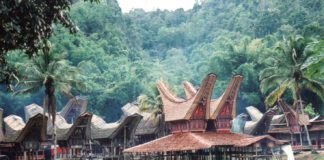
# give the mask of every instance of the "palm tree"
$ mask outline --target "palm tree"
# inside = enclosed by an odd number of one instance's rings
[[[158,127],[160,130],[159,132],[160,136],[164,136],[166,133],[164,119],[163,111],[162,106],[162,102],[157,88],[154,84],[154,86],[151,86],[145,94],[140,95],[137,99],[138,104],[140,112],[147,112],[151,113],[150,120],[156,123],[157,122],[158,123]]]
[[[296,108],[298,112],[304,114],[303,106],[301,96],[301,90],[304,89],[311,91],[317,95],[323,100],[324,90],[324,86],[320,82],[315,80],[304,74],[304,73],[310,69],[306,66],[312,66],[310,65],[305,65],[305,61],[309,63],[309,57],[313,56],[318,53],[311,50],[311,43],[307,43],[303,37],[299,36],[293,36],[286,40],[282,41],[284,42],[279,43],[276,49],[278,51],[276,55],[272,56],[268,59],[268,67],[263,70],[260,74],[260,78],[261,82],[260,86],[262,93],[269,93],[266,97],[265,104],[269,107],[273,106],[278,100],[278,99],[284,95],[286,90],[290,90],[295,101]],[[311,144],[308,131],[306,124],[304,125],[305,131],[307,135],[307,139],[310,146]],[[268,92],[272,90],[270,93]]]
[[[162,112],[162,102],[160,98],[160,96],[158,90],[156,86],[151,86],[148,90],[146,94],[144,94],[140,95],[137,99],[140,111],[146,112],[150,112],[154,114],[154,116],[156,116]]]
[[[56,145],[56,131],[55,127],[56,107],[56,102],[55,93],[56,95],[58,90],[66,94],[70,94],[71,86],[74,85],[82,86],[82,83],[78,82],[77,81],[78,72],[76,67],[71,66],[68,61],[63,59],[63,57],[50,53],[50,45],[48,41],[38,56],[33,57],[26,63],[17,63],[18,72],[22,75],[20,79],[19,85],[20,87],[16,93],[19,94],[28,93],[32,93],[38,91],[43,88],[45,89],[44,99],[43,104],[44,112],[44,116],[47,110],[49,114],[49,118],[52,117],[53,133],[53,137],[54,145]],[[46,123],[45,118],[43,123]]]

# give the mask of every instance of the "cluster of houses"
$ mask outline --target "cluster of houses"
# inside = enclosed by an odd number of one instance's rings
[[[87,101],[81,97],[75,97],[69,101],[65,107],[61,111],[56,114],[55,126],[56,132],[56,158],[65,159],[79,158],[94,155],[98,157],[108,157],[111,159],[120,159],[123,155],[122,150],[127,147],[135,144],[134,135],[137,127],[140,122],[145,123],[142,115],[138,114],[138,110],[136,105],[130,103],[122,107],[123,114],[118,121],[111,123],[106,123],[102,117],[86,112],[87,105]],[[43,113],[43,108],[34,103],[25,107],[25,121],[20,117],[15,115],[11,115],[4,117],[2,122],[3,109],[0,109],[0,116],[1,120],[0,127],[0,154],[7,155],[11,159],[51,159],[54,155],[54,149],[52,136],[54,131],[52,123]],[[44,118],[46,119],[47,123],[44,123]]]
[[[43,114],[43,108],[34,103],[25,107],[25,119],[13,114],[3,118],[3,110],[0,108],[0,154],[8,155],[12,159],[51,159],[55,154],[58,159],[67,159],[87,157],[94,157],[105,159],[213,159],[280,159],[283,145],[291,144],[293,150],[324,149],[324,117],[319,116],[311,119],[304,115],[298,113],[282,101],[278,102],[278,107],[270,109],[264,114],[254,107],[246,107],[247,113],[236,116],[236,101],[240,85],[243,77],[239,75],[233,76],[226,89],[220,97],[213,99],[213,89],[217,78],[215,74],[208,74],[197,89],[189,81],[184,83],[185,98],[181,98],[172,93],[163,82],[158,82],[157,85],[163,105],[163,112],[156,115],[140,111],[136,102],[127,104],[122,108],[123,114],[117,122],[107,123],[100,116],[87,112],[87,100],[81,97],[76,97],[70,100],[64,108],[56,114],[55,127],[47,116]],[[308,127],[312,143],[312,146],[307,145],[304,126]],[[54,127],[56,131],[56,141],[53,146],[53,136]]]

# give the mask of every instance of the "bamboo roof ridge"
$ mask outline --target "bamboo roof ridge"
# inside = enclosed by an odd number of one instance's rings
[[[141,121],[142,117],[141,115],[137,113],[138,111],[137,106],[129,103],[122,107],[123,114],[119,120],[115,122],[110,123],[106,123],[105,120],[100,117],[96,115],[92,115],[91,126],[91,135],[93,139],[102,139],[109,138],[111,139],[115,137],[119,132],[124,130],[124,127],[128,127],[128,129],[132,132],[134,132],[136,128],[140,121]]]

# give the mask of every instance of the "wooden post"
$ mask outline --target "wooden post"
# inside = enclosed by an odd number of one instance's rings
[[[57,153],[56,146],[57,142],[56,141],[56,127],[54,123],[53,128],[53,134],[54,148],[54,160],[56,160]],[[52,118],[53,118],[53,117],[52,116]]]
[[[123,151],[126,147],[127,143],[127,138],[126,140],[127,136],[126,138],[127,134],[126,131],[127,133],[127,128],[126,127],[128,126],[124,126],[124,142]],[[124,153],[124,160],[126,158]]]
[[[300,139],[300,146],[304,146],[303,145],[302,133],[301,132],[299,133]]]
[[[26,151],[24,151],[23,156],[24,158],[22,159],[27,160],[27,155]]]

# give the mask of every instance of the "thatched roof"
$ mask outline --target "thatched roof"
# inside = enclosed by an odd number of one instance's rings
[[[57,140],[65,140],[65,141],[69,139],[72,135],[76,129],[76,128],[81,126],[86,127],[85,134],[86,139],[91,139],[91,120],[93,115],[90,113],[85,112],[78,117],[75,122],[68,131],[67,133],[57,137]]]
[[[138,125],[137,129],[136,127],[135,135],[140,135],[157,134],[155,133],[159,132],[159,126],[162,120],[161,116],[163,115],[159,115],[155,116],[153,113],[143,112],[141,113],[140,113],[143,117],[142,119]]]
[[[56,114],[56,118],[55,123],[56,126],[57,136],[58,139],[64,136],[68,131],[71,128],[72,124],[68,124],[64,118],[59,114]],[[38,114],[43,114],[43,108],[40,106],[36,104],[30,104],[32,105],[25,106],[25,112],[26,120],[30,119],[29,118]],[[53,126],[51,120],[52,119],[48,119],[47,124],[47,134],[50,135],[53,133]]]
[[[68,114],[72,109],[73,108],[79,108],[80,110],[80,115],[82,114],[86,112],[87,108],[87,103],[88,103],[87,99],[84,98],[80,96],[77,96],[69,100],[67,104],[62,109],[59,113],[62,117],[67,118]],[[79,116],[79,115],[75,115],[78,116]]]
[[[16,142],[20,143],[21,142],[25,139],[26,135],[27,137],[32,131],[34,136],[39,135],[39,136],[33,138],[39,139],[39,141],[46,141],[47,139],[45,131],[46,127],[46,122],[44,127],[43,119],[47,120],[47,117],[45,117],[41,114],[38,114],[30,118],[25,127],[24,127],[19,135],[15,141]],[[10,136],[9,134],[8,136]],[[35,133],[36,132],[38,133]]]
[[[31,104],[24,107],[25,113],[25,117],[26,123],[29,119],[29,118],[34,116],[40,113],[43,114],[43,108],[40,106],[34,103]]]
[[[138,109],[134,108],[138,106],[136,106],[131,104],[128,104],[123,107],[122,108],[123,114],[119,120],[115,122],[111,123],[106,123],[101,117],[94,115],[93,115],[91,123],[91,135],[93,139],[102,139],[109,138],[111,139],[115,137],[119,132],[124,130],[124,126],[127,126],[129,134],[133,133],[138,124],[142,118],[142,116],[137,113]]]
[[[14,142],[17,138],[25,126],[26,125],[22,118],[16,115],[10,115],[4,118],[5,130],[5,136],[4,141],[7,142]]]
[[[72,126],[72,124],[68,124],[66,121],[61,115],[57,114],[56,117],[55,123],[56,129],[57,139],[63,139],[63,138],[68,132]],[[51,122],[49,121],[48,120],[47,134],[50,135],[53,133],[53,126]]]
[[[246,107],[246,110],[249,115],[251,119],[251,121],[247,121],[245,124],[244,129],[244,133],[247,134],[253,134],[254,130],[255,132],[256,127],[259,127],[259,123],[262,123],[263,117],[264,119],[264,114],[262,113],[256,108],[252,106],[248,106],[250,107]]]

